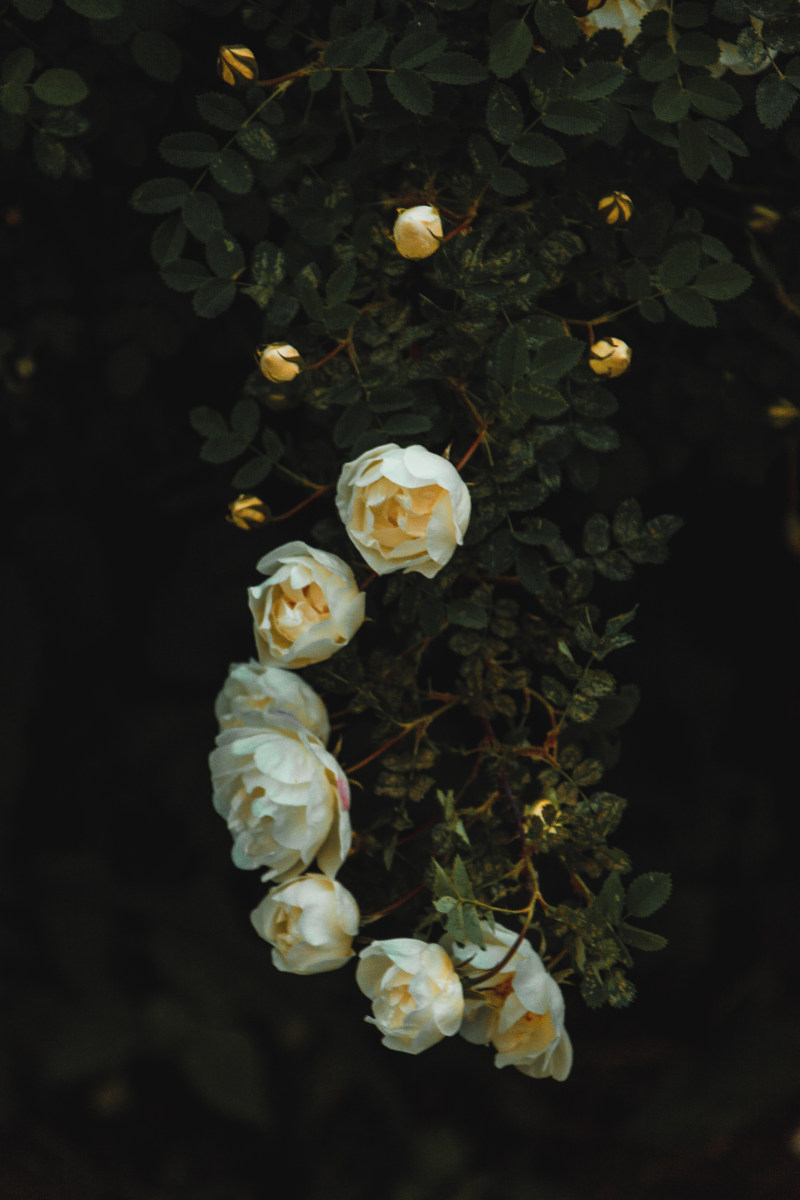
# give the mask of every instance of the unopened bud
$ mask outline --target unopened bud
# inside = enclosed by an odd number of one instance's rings
[[[228,507],[228,513],[225,519],[243,530],[248,530],[266,522],[268,518],[268,510],[261,500],[253,495],[240,494]]]
[[[601,376],[616,377],[624,373],[630,365],[632,356],[632,350],[625,342],[617,338],[609,338],[594,343],[590,348],[589,355],[589,364],[593,372]]]
[[[224,45],[219,48],[217,63],[217,73],[224,83],[232,87],[239,87],[257,81],[258,75],[258,65],[254,54],[248,47],[240,45]]]
[[[430,256],[439,248],[443,235],[441,219],[437,210],[429,205],[421,205],[400,211],[393,228],[393,239],[399,253],[404,257],[410,259],[422,259]]]
[[[303,368],[303,361],[297,349],[287,343],[270,343],[259,353],[259,366],[263,375],[271,382],[287,382],[295,378]]]
[[[764,205],[756,204],[751,206],[747,221],[747,226],[752,232],[772,233],[783,218],[780,213]]]
[[[626,223],[630,218],[633,211],[633,203],[628,195],[619,191],[615,191],[599,200],[597,207],[598,213],[602,216],[607,224]]]
[[[767,411],[768,419],[775,429],[783,429],[790,425],[800,417],[800,410],[790,401],[784,398],[781,398],[773,404],[768,407]]]

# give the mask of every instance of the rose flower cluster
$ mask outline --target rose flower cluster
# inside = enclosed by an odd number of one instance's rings
[[[210,760],[215,808],[226,821],[233,840],[232,861],[242,869],[261,869],[270,889],[250,916],[256,932],[272,946],[272,962],[281,971],[304,975],[338,969],[357,955],[353,946],[361,922],[357,900],[336,878],[351,849],[350,792],[346,773],[325,746],[331,729],[325,705],[297,670],[328,659],[355,636],[365,617],[366,598],[348,565],[338,557],[296,540],[273,550],[256,564],[265,581],[248,590],[258,660],[232,665],[215,707],[220,730]],[[560,989],[528,941],[500,925],[484,923],[484,948],[443,938],[440,944],[405,937],[368,941],[358,956],[356,983],[372,1004],[372,1017],[387,1047],[415,1055],[458,1031],[470,1042],[493,1045],[497,1067],[513,1065],[528,1076],[566,1078],[573,1053],[564,1025],[564,1004]],[[351,541],[371,569],[379,575],[401,570],[434,577],[462,544],[470,518],[470,493],[450,461],[418,445],[402,448],[392,443],[372,449],[342,467],[335,503]]]

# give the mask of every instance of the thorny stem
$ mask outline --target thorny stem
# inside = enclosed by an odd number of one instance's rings
[[[430,723],[442,714],[463,701],[462,696],[449,696],[445,703],[431,713],[423,715],[410,722],[403,722],[401,731],[385,742],[375,751],[359,762],[346,769],[346,774],[350,775],[372,762],[413,730],[421,726],[423,735]],[[442,698],[442,693],[429,693],[432,699]]]

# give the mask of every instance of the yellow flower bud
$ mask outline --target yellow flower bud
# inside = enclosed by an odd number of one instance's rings
[[[254,54],[248,47],[240,45],[222,45],[219,49],[217,61],[217,73],[224,83],[232,87],[238,87],[258,81],[258,65]]]
[[[750,208],[746,226],[753,232],[772,233],[783,218],[780,213],[764,205],[754,204]]]
[[[430,256],[439,248],[443,234],[441,219],[437,210],[431,206],[420,205],[411,208],[398,210],[399,214],[395,222],[392,235],[398,252],[404,257],[410,259],[422,259]]]
[[[797,420],[800,416],[800,410],[790,401],[782,397],[767,409],[768,418],[773,427],[777,429],[782,429],[787,427]]]
[[[594,343],[590,348],[589,353],[590,357],[589,364],[593,372],[601,376],[616,377],[628,370],[632,356],[632,349],[619,338],[609,338]]]
[[[244,530],[248,530],[266,522],[269,515],[269,511],[261,500],[253,495],[240,494],[228,507],[227,521]]]
[[[598,212],[609,225],[626,222],[630,219],[633,209],[633,203],[628,195],[619,191],[615,191],[603,197],[598,203],[597,208]]]
[[[259,367],[263,375],[271,382],[287,382],[295,378],[303,368],[304,363],[297,349],[287,343],[271,343],[261,350],[259,354]]]

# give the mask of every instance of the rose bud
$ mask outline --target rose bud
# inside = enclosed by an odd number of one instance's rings
[[[780,213],[762,204],[754,204],[750,208],[747,220],[747,226],[751,231],[770,234],[775,230],[782,219]]]
[[[303,368],[304,364],[298,350],[294,347],[285,343],[271,343],[260,351],[258,360],[261,373],[271,382],[288,382],[295,378]]]
[[[626,222],[630,219],[633,209],[632,201],[628,195],[619,191],[615,191],[599,200],[597,207],[597,211],[609,225]]]
[[[589,365],[593,372],[598,375],[614,378],[624,373],[630,365],[632,356],[632,350],[625,342],[620,339],[614,337],[595,342],[589,349]]]
[[[246,530],[266,522],[268,515],[268,511],[265,505],[257,496],[241,494],[229,504],[226,520],[239,528]]]
[[[399,253],[404,257],[410,259],[422,259],[430,256],[439,248],[443,234],[441,219],[437,210],[431,206],[422,205],[399,211],[393,230],[393,239]]]
[[[217,63],[217,73],[224,83],[232,87],[239,87],[257,81],[258,75],[258,65],[254,54],[248,47],[240,45],[224,45],[219,48]]]

